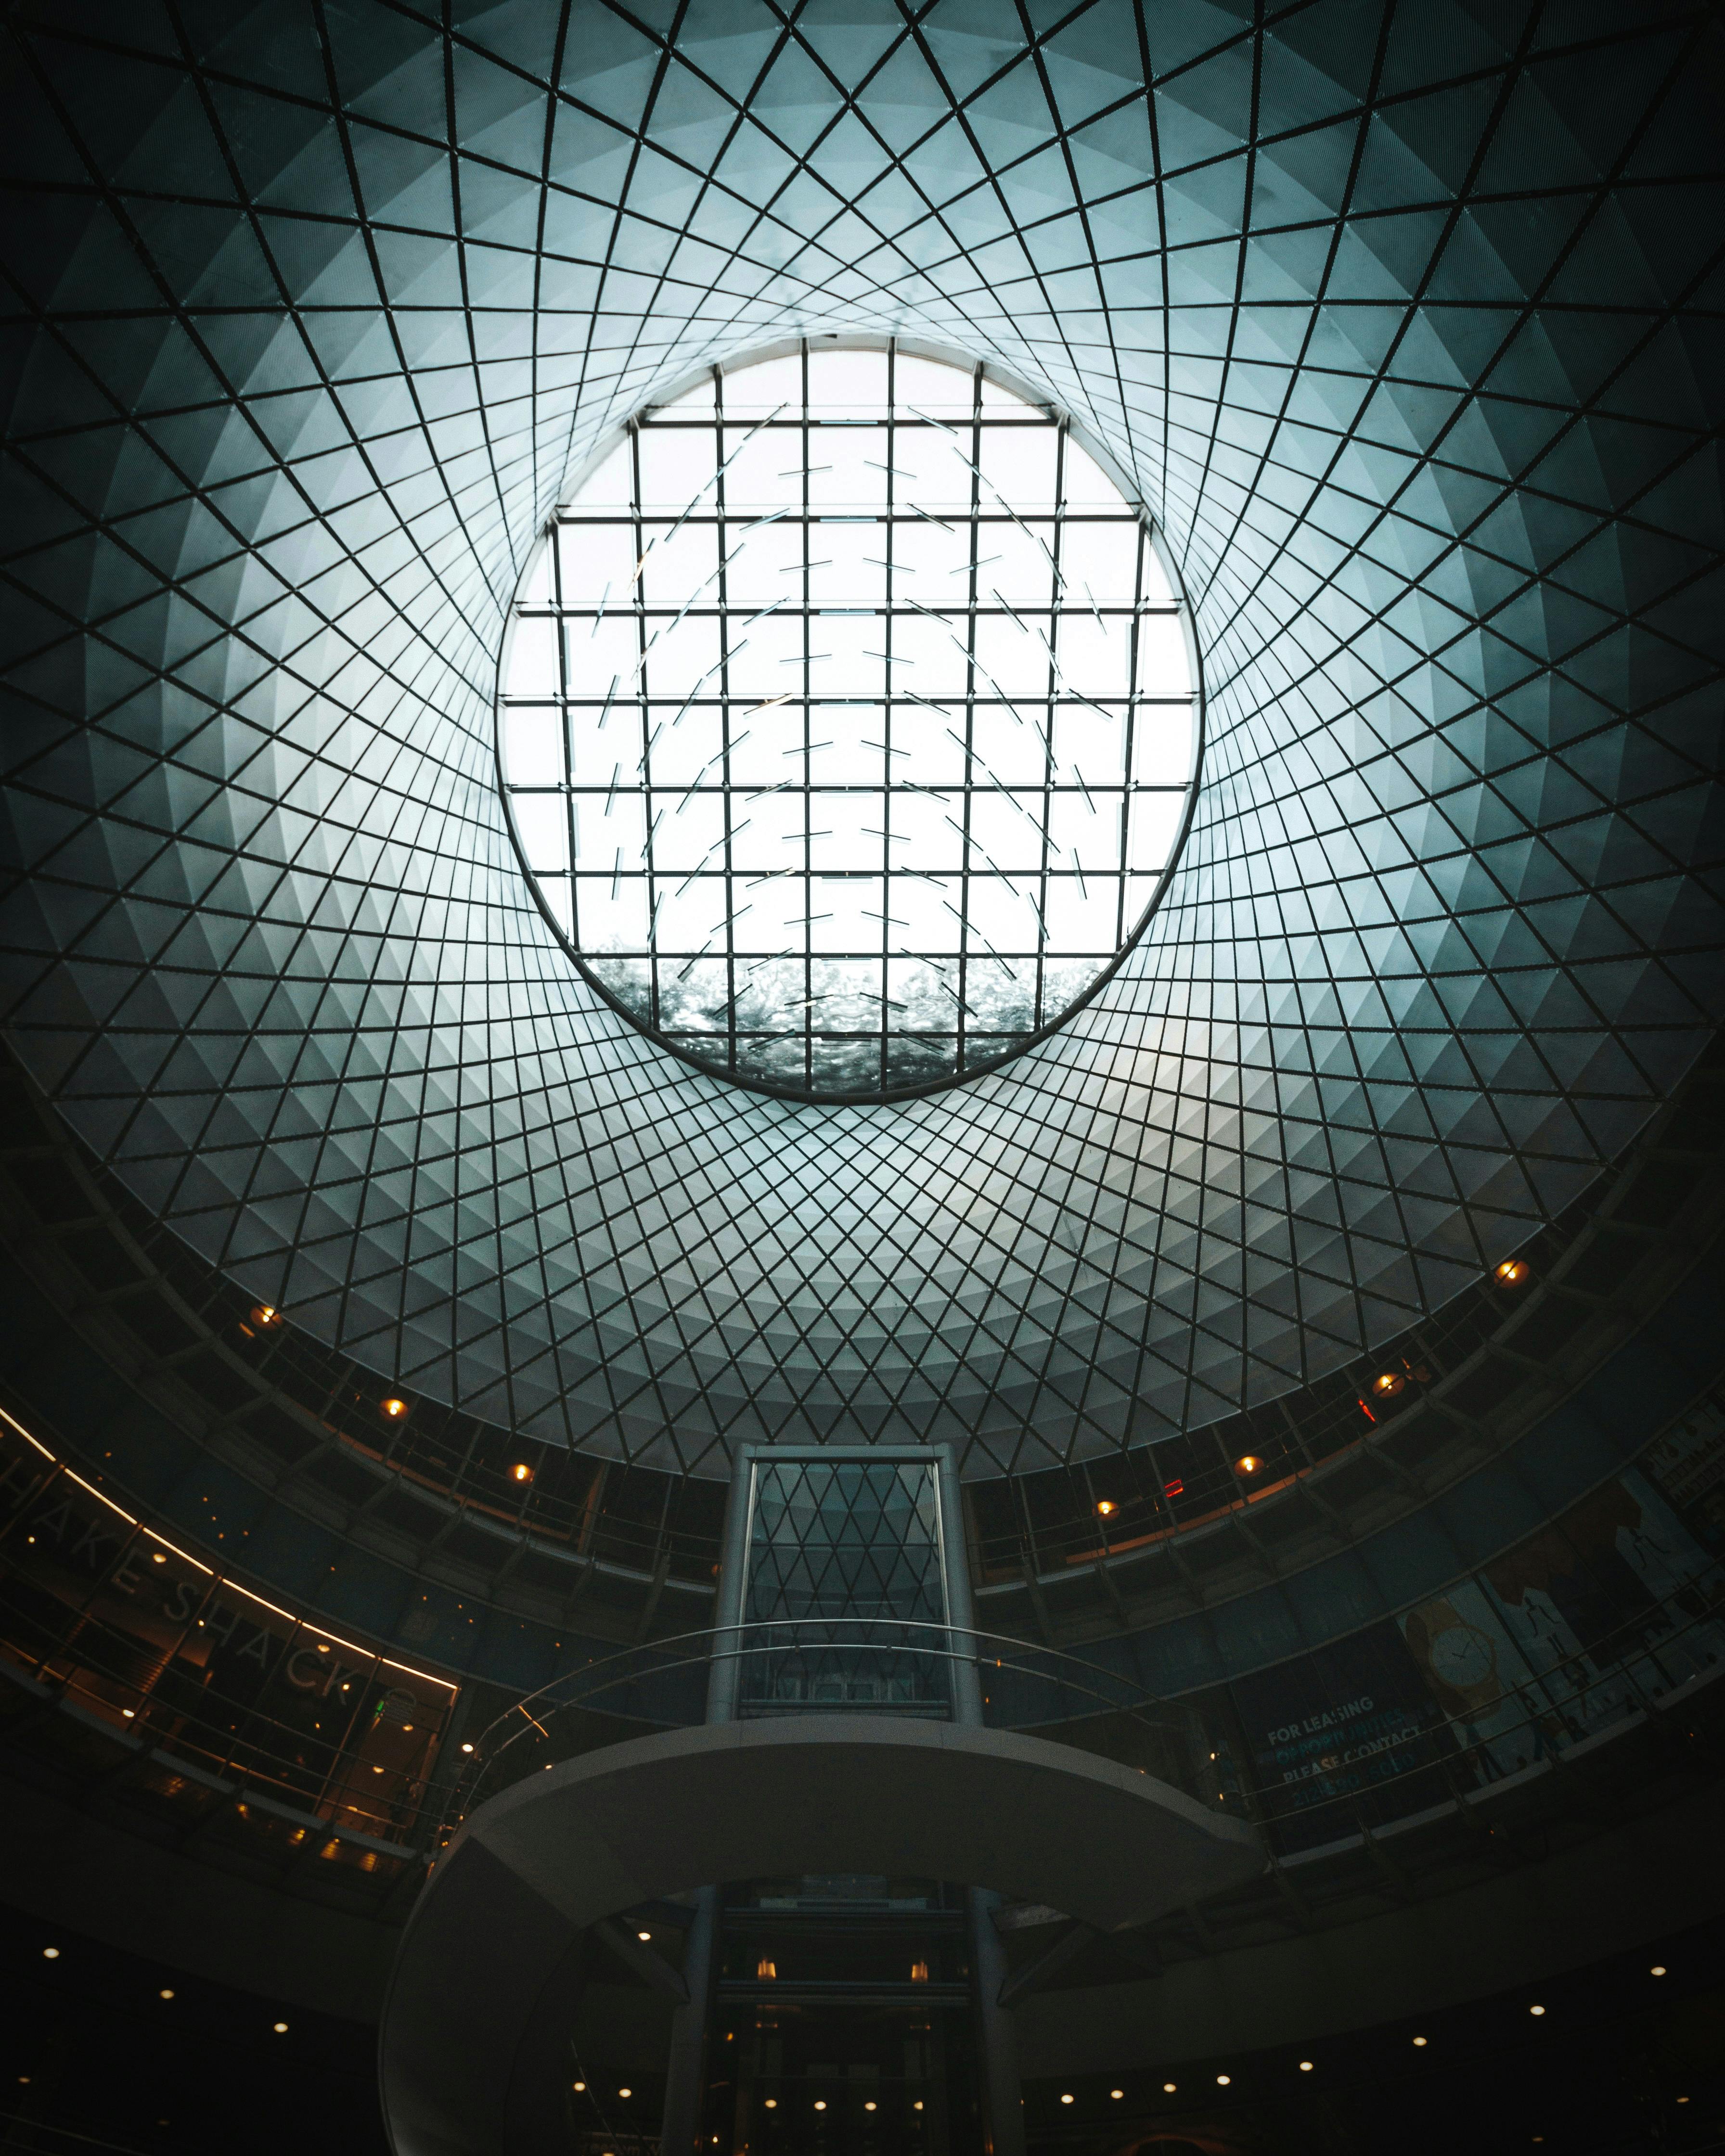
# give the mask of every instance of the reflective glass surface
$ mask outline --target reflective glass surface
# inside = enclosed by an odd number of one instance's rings
[[[744,1081],[829,1098],[891,1094],[985,1068],[1061,1019],[1112,962],[1151,905],[1186,820],[1196,753],[1196,701],[1182,612],[1144,521],[1062,422],[983,376],[901,350],[806,343],[782,356],[713,371],[686,393],[640,416],[562,508],[514,606],[499,709],[503,774],[523,858],[556,924],[623,1009],[686,1055]]]
[[[808,1706],[873,1706],[926,1712],[949,1708],[952,1690],[945,1630],[947,1616],[937,1471],[932,1465],[768,1457],[754,1465],[749,1521],[738,1691],[744,1714]]]

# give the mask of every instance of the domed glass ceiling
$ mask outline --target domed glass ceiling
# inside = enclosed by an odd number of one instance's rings
[[[435,17],[388,6],[135,8],[115,21],[30,0],[8,14],[13,214],[0,233],[14,304],[0,641],[8,673],[0,1005],[12,1047],[71,1124],[157,1214],[260,1299],[408,1389],[547,1441],[715,1475],[742,1442],[950,1440],[971,1475],[1086,1457],[1197,1426],[1337,1368],[1440,1304],[1589,1184],[1686,1067],[1725,1012],[1719,801],[1722,586],[1716,8],[1681,0],[1611,13],[1330,0],[1271,13],[1091,0],[1052,17],[947,0],[916,9],[505,6]],[[649,1038],[583,973],[526,886],[497,780],[497,655],[521,578],[572,481],[628,421],[710,368],[838,330],[973,354],[1081,424],[1166,535],[1204,654],[1204,762],[1189,834],[1145,928],[1081,1010],[995,1071],[906,1100],[811,1104],[730,1083]]]
[[[896,348],[801,341],[790,352],[720,369],[629,428],[561,508],[516,598],[500,698],[501,767],[518,843],[546,907],[593,978],[629,1015],[683,1054],[743,1081],[819,1097],[867,1097],[914,1090],[988,1067],[1060,1020],[1100,979],[1145,916],[1188,819],[1198,726],[1186,624],[1146,521],[1058,418],[983,374]]]

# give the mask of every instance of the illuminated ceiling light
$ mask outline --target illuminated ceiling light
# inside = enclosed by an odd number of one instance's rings
[[[159,1552],[152,1553],[152,1561],[159,1564],[166,1563],[167,1559],[164,1553]]]
[[[1428,2040],[1425,2035],[1416,2035],[1412,2040],[1413,2045],[1416,2047],[1422,2048],[1427,2046]]]
[[[272,2025],[274,2033],[281,2034],[288,2033],[290,2025],[285,2021],[277,2021]]]
[[[281,1313],[276,1306],[265,1304],[260,1304],[253,1307],[249,1314],[252,1322],[257,1327],[266,1329],[275,1326],[281,1322]]]
[[[572,2082],[572,2087],[576,2092],[585,2092],[587,2085],[583,2080],[577,2080]]]
[[[772,2109],[777,2107],[777,2099],[767,2098],[764,2103],[764,2108]]]
[[[52,1960],[59,1958],[60,1955],[60,1949],[51,1946],[43,1948],[43,1958]]]
[[[471,1743],[464,1742],[460,1747],[461,1752],[465,1754],[470,1754],[474,1752],[475,1747]]]
[[[1219,2074],[1216,2078],[1218,2086],[1225,2087],[1230,2085],[1231,2077],[1226,2074]]]
[[[628,2087],[619,2087],[618,2093],[619,2099],[626,2100],[631,2097],[633,2093],[632,2089]]]
[[[874,2100],[866,2100],[864,2106],[865,2111],[873,2112],[878,2107]]]
[[[1519,1286],[1529,1276],[1531,1268],[1526,1261],[1519,1259],[1509,1259],[1500,1263],[1494,1270],[1494,1276],[1500,1283],[1508,1286]]]
[[[531,1467],[526,1463],[516,1463],[512,1469],[513,1478],[518,1482],[524,1483],[531,1481],[532,1473]]]
[[[1074,2096],[1069,2092],[1063,2092],[1060,2098],[1060,2103],[1069,2105],[1074,2102],[1075,2099]]]
[[[159,1997],[163,2000],[172,2000],[175,1995],[173,1989],[165,1988],[159,1991]]]
[[[135,1718],[136,1711],[129,1707],[121,1710],[123,1718]]]
[[[1109,2093],[1111,2099],[1117,2100],[1123,2098],[1124,2093],[1123,2090],[1117,2088],[1110,2090]]]
[[[1372,1380],[1372,1392],[1380,1396],[1394,1396],[1406,1388],[1407,1378],[1403,1373],[1391,1371],[1380,1373]]]
[[[756,1973],[757,1981],[776,1980],[776,1962],[770,1958],[763,1956],[758,1960]]]
[[[1167,2093],[1175,2093],[1177,2085],[1171,2082],[1163,2083],[1163,2092]]]
[[[816,2099],[812,2108],[818,2112],[823,2112],[828,2107],[824,2100]]]
[[[388,1419],[398,1419],[408,1414],[408,1402],[398,1396],[390,1396],[384,1399],[380,1404],[381,1411]]]
[[[1665,1965],[1653,1965],[1650,1970],[1650,1974],[1656,1978],[1663,1977],[1668,1973]]]
[[[1234,1463],[1236,1474],[1244,1476],[1249,1476],[1259,1472],[1263,1464],[1261,1459],[1256,1455],[1247,1454],[1240,1457]]]
[[[1299,2062],[1299,2070],[1304,2072],[1308,2072],[1313,2070],[1314,2062],[1308,2060],[1303,2060]]]
[[[1532,2015],[1537,2017],[1544,2015],[1546,2010],[1543,2005],[1535,2004],[1530,2006],[1529,2011]]]
[[[638,1939],[643,1943],[649,1942],[652,1936],[649,1931],[643,1929],[637,1932]]]
[[[922,2100],[918,2099],[914,2101],[912,2108],[919,2112],[924,2108]]]
[[[1096,1502],[1096,1510],[1100,1516],[1106,1517],[1111,1514],[1118,1508],[1113,1500],[1102,1499]]]
[[[929,1980],[929,1972],[927,1962],[922,1958],[912,1962],[910,1974],[910,1981],[925,1983]]]

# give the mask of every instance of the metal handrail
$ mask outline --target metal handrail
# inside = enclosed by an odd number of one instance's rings
[[[1122,1715],[1164,1744],[1170,1737],[1196,1739],[1207,1727],[1197,1706],[1160,1700],[1122,1673],[1055,1649],[971,1627],[941,1626],[906,1619],[819,1617],[754,1620],[671,1635],[608,1655],[522,1697],[489,1724],[474,1755],[441,1757],[384,1810],[373,1811],[352,1790],[367,1838],[388,1840],[405,1856],[434,1850],[451,1824],[489,1792],[489,1768],[531,1733],[528,1718],[592,1707],[632,1681],[655,1682],[711,1668],[714,1657],[758,1660],[793,1655],[891,1654],[973,1667],[985,1684],[993,1674],[1034,1682],[1081,1704],[1079,1712],[1039,1718],[995,1708],[994,1726],[1048,1728],[1050,1722]],[[1522,1769],[1502,1763],[1524,1744],[1529,1767],[1615,1732],[1685,1679],[1661,1664],[1664,1656],[1717,1618],[1706,1609],[1628,1655],[1610,1656],[1610,1678],[1624,1696],[1620,1710],[1591,1727],[1575,1711],[1584,1695],[1601,1681],[1590,1660],[1603,1641],[1580,1648],[1532,1681],[1507,1681],[1504,1703],[1515,1702],[1513,1717],[1482,1736],[1444,1719],[1413,1732],[1406,1746],[1414,1763],[1378,1782],[1297,1804],[1294,1787],[1241,1785],[1225,1791],[1228,1814],[1271,1831],[1292,1818],[1333,1822],[1332,1838],[1352,1835],[1363,1820],[1385,1826],[1412,1808],[1398,1799],[1420,1774],[1445,1784],[1448,1796],[1475,1795]],[[304,1737],[253,1709],[243,1734],[192,1709],[180,1728],[155,1727],[141,1716],[132,1733],[242,1782],[260,1784],[309,1823],[344,1831],[304,1790],[305,1763],[287,1755]],[[100,1681],[106,1675],[130,1697],[136,1691],[104,1624],[86,1613],[75,1617],[76,1659]],[[70,1650],[46,1628],[39,1644],[23,1644],[40,1624],[18,1610],[9,1626],[18,1661],[45,1671]],[[113,1702],[71,1672],[54,1686],[111,1719]],[[324,1775],[332,1784],[358,1757],[348,1746],[330,1746]],[[701,1718],[693,1709],[671,1717],[632,1716],[644,1727]],[[846,1629],[898,1635],[873,1641],[836,1636]],[[719,1645],[725,1635],[753,1634],[757,1641]],[[1188,1757],[1201,1785],[1209,1761]]]
[[[1423,1775],[1441,1778],[1450,1799],[1479,1794],[1523,1768],[1503,1768],[1491,1753],[1519,1738],[1527,1743],[1529,1768],[1621,1727],[1634,1714],[1647,1712],[1684,1677],[1649,1688],[1632,1665],[1643,1658],[1658,1667],[1659,1654],[1716,1618],[1709,1612],[1689,1619],[1666,1637],[1614,1666],[1630,1703],[1597,1727],[1578,1727],[1567,1710],[1598,1676],[1584,1669],[1591,1650],[1584,1647],[1527,1684],[1516,1681],[1505,1687],[1522,1711],[1510,1724],[1486,1736],[1469,1738],[1448,1717],[1414,1731],[1409,1745],[1415,1761],[1379,1782],[1298,1804],[1276,1784],[1255,1789],[1245,1780],[1224,1793],[1219,1770],[1193,1777],[1199,1799],[1224,1804],[1230,1816],[1270,1833],[1295,1819],[1333,1821],[1333,1840],[1406,1815],[1406,1808],[1373,1815],[1376,1802]],[[1197,1707],[1163,1701],[1137,1687],[1141,1705],[1164,1709],[1168,1718],[1158,1720],[1098,1691],[1087,1680],[1110,1679],[1131,1690],[1131,1680],[1055,1650],[968,1627],[927,1625],[920,1628],[1060,1664],[1083,1675],[1068,1676],[988,1651],[969,1652],[901,1641],[880,1644],[875,1651],[912,1654],[1052,1683],[1095,1702],[1091,1713],[1122,1715],[1160,1740],[1173,1730],[1203,1738],[1207,1727]],[[624,1650],[548,1685],[495,1718],[478,1741],[482,1745],[507,1727],[495,1750],[462,1763],[443,1831],[495,1791],[484,1786],[487,1768],[537,1733],[549,1738],[540,1720],[509,1726],[537,1706],[543,1718],[583,1707],[629,1680],[619,1666],[652,1648]],[[819,1618],[756,1621],[674,1636],[652,1647],[716,1640],[721,1635],[840,1625],[916,1627],[912,1620]],[[682,1655],[646,1675],[664,1676],[712,1666],[712,1652]],[[729,1656],[780,1656],[796,1650],[797,1643],[771,1640],[758,1646],[719,1650]],[[815,1652],[868,1652],[867,1642],[819,1641]],[[549,1699],[572,1684],[595,1677],[567,1698]],[[768,1711],[823,1712],[821,1706],[773,1707]],[[1020,1720],[1003,1726],[1049,1727]],[[1465,1792],[1458,1783],[1477,1776]]]
[[[720,1663],[779,1659],[798,1654],[821,1656],[888,1655],[975,1670],[980,1681],[997,1674],[1030,1680],[1090,1703],[1080,1712],[994,1720],[993,1727],[1041,1727],[1102,1716],[1123,1717],[1159,1742],[1171,1733],[1194,1740],[1201,1738],[1202,1720],[1194,1708],[1159,1700],[1131,1679],[1062,1651],[979,1629],[896,1617],[818,1616],[751,1620],[686,1632],[621,1650],[548,1683],[497,1715],[479,1736],[457,1776],[449,1812],[458,1821],[494,1791],[486,1786],[494,1768],[523,1745],[551,1739],[547,1724],[564,1712],[593,1710],[594,1702],[622,1686],[658,1681],[688,1671],[710,1672]],[[830,1712],[821,1701],[743,1702],[768,1714]],[[701,1707],[681,1717],[638,1717],[656,1727],[695,1726],[705,1718],[705,1686]],[[901,1635],[890,1640],[814,1636],[821,1633],[876,1631],[885,1628]],[[1109,1697],[1094,1681],[1111,1681],[1129,1697]],[[1202,1782],[1194,1761],[1189,1784]],[[1157,1719],[1143,1712],[1147,1707],[1163,1710]],[[665,1657],[665,1650],[689,1650]]]

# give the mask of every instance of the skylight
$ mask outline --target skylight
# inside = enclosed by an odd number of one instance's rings
[[[519,848],[545,908],[588,974],[630,1018],[685,1056],[745,1083],[819,1098],[866,1098],[925,1089],[988,1068],[1062,1019],[1105,976],[1151,907],[1185,827],[1199,745],[1199,711],[1185,613],[1148,522],[1060,420],[983,373],[892,348],[814,343],[708,376],[630,424],[562,507],[517,595],[501,681],[501,770]]]

